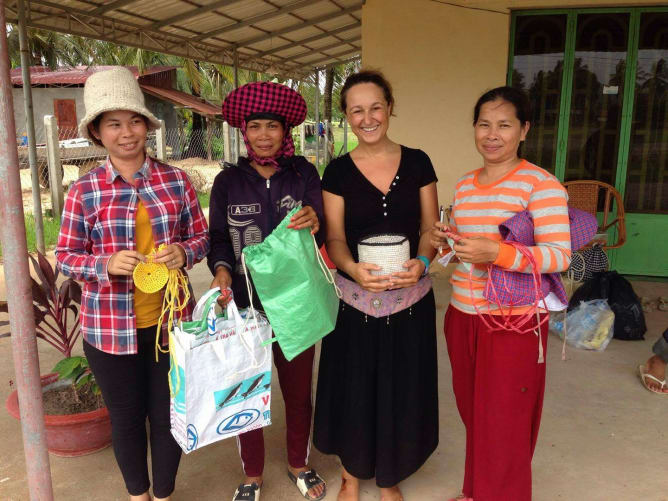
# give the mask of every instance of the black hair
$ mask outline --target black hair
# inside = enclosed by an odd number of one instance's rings
[[[479,117],[481,106],[486,103],[497,100],[503,100],[513,105],[515,109],[516,115],[523,127],[530,120],[531,114],[531,107],[529,99],[524,91],[508,86],[503,86],[489,90],[482,95],[475,104],[473,116],[473,126],[477,123]]]
[[[391,85],[382,73],[377,70],[363,69],[358,72],[348,76],[341,89],[340,94],[340,109],[345,114],[347,105],[346,98],[348,90],[355,85],[363,83],[372,83],[380,87],[383,92],[384,98],[393,111],[395,102],[394,99]]]
[[[104,113],[100,113],[88,124],[89,134],[91,140],[95,145],[103,147],[101,140],[96,137],[93,132],[99,133],[99,126]]]
[[[261,119],[277,121],[286,129],[286,118],[283,116],[275,113],[269,112],[256,112],[252,113],[245,118],[246,124],[252,120],[261,120]]]

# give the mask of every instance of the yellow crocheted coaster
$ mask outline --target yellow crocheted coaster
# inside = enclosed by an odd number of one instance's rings
[[[155,263],[150,258],[146,262],[138,264],[135,268],[133,274],[133,280],[138,289],[147,294],[154,293],[160,290],[166,285],[169,278],[169,271],[164,263]]]

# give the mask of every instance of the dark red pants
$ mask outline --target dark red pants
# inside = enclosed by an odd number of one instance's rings
[[[466,455],[463,494],[477,501],[531,501],[531,463],[539,429],[545,385],[545,363],[538,363],[538,336],[532,333],[522,334],[499,331],[490,332],[477,315],[466,314],[450,306],[445,316],[445,335],[452,368],[453,386],[458,410],[466,428]],[[545,351],[548,327],[546,322],[541,330],[541,339]]]
[[[274,342],[273,347],[274,362],[285,404],[286,416],[286,430],[288,461],[293,468],[298,468],[306,466],[308,458],[312,410],[312,374],[315,348],[311,347],[289,362],[285,358],[278,344]],[[239,436],[239,448],[245,474],[250,477],[262,476],[265,452],[262,427],[243,434]]]

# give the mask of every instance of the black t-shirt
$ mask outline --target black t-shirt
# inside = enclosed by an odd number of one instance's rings
[[[401,157],[398,170],[388,192],[384,194],[369,181],[355,165],[349,154],[333,160],[327,167],[323,176],[321,185],[323,190],[343,197],[345,205],[344,225],[348,247],[354,260],[358,261],[357,245],[359,240],[369,235],[381,233],[401,233],[409,238],[411,257],[416,257],[420,236],[420,225],[421,211],[419,193],[420,188],[438,180],[428,155],[421,150],[401,146]]]

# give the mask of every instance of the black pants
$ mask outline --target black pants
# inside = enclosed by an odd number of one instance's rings
[[[146,417],[149,421],[154,496],[161,498],[169,496],[174,490],[175,480],[182,451],[170,433],[170,398],[168,381],[169,355],[160,353],[158,363],[155,359],[155,340],[156,326],[137,330],[138,353],[134,355],[114,355],[103,352],[84,341],[84,351],[110,414],[112,426],[112,442],[115,456],[130,495],[140,495],[150,488],[147,461]]]

